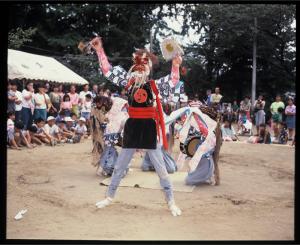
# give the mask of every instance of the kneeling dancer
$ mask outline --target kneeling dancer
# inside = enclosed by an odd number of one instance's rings
[[[124,87],[128,90],[128,111],[129,117],[126,122],[124,128],[122,149],[119,155],[112,175],[111,182],[106,193],[106,198],[96,203],[97,208],[103,208],[107,206],[112,202],[124,172],[128,166],[137,148],[138,149],[146,149],[152,163],[160,179],[160,183],[164,191],[169,208],[173,216],[177,216],[181,214],[181,210],[175,204],[172,186],[164,162],[162,153],[157,138],[160,138],[160,130],[164,148],[167,149],[167,142],[165,134],[165,127],[162,113],[162,109],[159,97],[159,93],[154,80],[147,80],[152,68],[152,64],[157,62],[157,57],[146,50],[138,50],[133,55],[133,65],[127,74],[121,66],[112,67],[108,61],[102,46],[102,42],[100,38],[96,37],[90,43],[97,53],[101,69],[105,77],[114,83],[119,86]],[[177,56],[172,63],[172,74],[161,80],[164,81],[170,86],[175,86],[179,79],[179,67],[182,61],[181,57]],[[153,92],[155,94],[156,104],[154,108],[154,99]]]

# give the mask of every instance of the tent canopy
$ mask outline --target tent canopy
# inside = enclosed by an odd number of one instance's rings
[[[81,85],[86,84],[89,82],[83,78],[59,62],[53,58],[45,56],[32,54],[30,53],[9,49],[8,50],[8,79],[27,79],[36,80],[43,81],[41,80],[52,82],[66,84],[70,84]]]

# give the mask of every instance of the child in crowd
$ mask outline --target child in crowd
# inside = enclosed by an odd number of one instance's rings
[[[73,132],[75,132],[74,121],[71,117],[65,117],[66,127],[67,130]]]
[[[41,118],[39,118],[35,120],[35,124],[32,125],[35,126],[36,126],[37,130],[35,134],[34,134],[38,139],[44,143],[48,144],[49,145],[53,146],[55,145],[55,141],[53,137],[44,130],[45,122],[45,120]]]
[[[83,102],[81,112],[81,117],[82,117],[86,119],[86,125],[89,133],[90,129],[90,120],[92,105],[92,99],[91,94],[86,94],[85,96],[85,100]]]
[[[62,140],[66,141],[67,143],[67,139],[71,139],[73,137],[74,133],[68,130],[67,130],[66,126],[66,122],[63,120],[59,122],[58,125],[59,131],[61,135]]]
[[[223,125],[221,126],[222,136],[223,140],[226,141],[236,141],[237,139],[237,137],[234,129],[231,125],[231,124],[230,120],[226,118],[224,121]]]
[[[56,124],[57,123],[63,120],[65,120],[65,112],[64,111],[60,111],[58,115],[55,119]]]
[[[283,122],[280,122],[279,125],[279,131],[278,144],[287,144],[288,140],[288,133],[287,124]]]
[[[15,143],[16,143],[18,147],[25,146],[30,149],[31,149],[37,146],[35,144],[31,144],[31,140],[30,135],[27,130],[24,130],[24,126],[23,122],[19,121],[15,123],[14,132],[14,137]]]
[[[79,122],[75,128],[75,134],[80,136],[81,137],[88,138],[86,125],[85,124],[86,121],[85,118],[81,117],[79,120]]]
[[[31,138],[31,142],[32,142],[38,145],[42,145],[43,143],[36,135],[38,130],[37,126],[33,125],[32,125],[28,127],[28,130]]]
[[[15,140],[14,133],[14,127],[15,113],[11,111],[8,112],[7,127],[7,145],[13,149],[21,150],[21,149],[17,144]]]
[[[47,124],[45,124],[43,128],[45,133],[50,135],[54,141],[55,143],[53,144],[56,144],[56,142],[60,143],[64,143],[62,142],[61,141],[61,135],[58,127],[55,123],[55,118],[53,116],[49,116],[47,119]]]
[[[73,128],[75,128],[77,124],[78,120],[77,115],[75,113],[71,113],[71,116],[70,114],[72,121],[73,119]]]
[[[64,111],[65,116],[70,116],[72,107],[72,104],[70,100],[70,96],[67,94],[66,93],[63,97],[63,101],[61,102],[60,111]]]
[[[270,144],[271,142],[271,136],[269,130],[267,128],[266,124],[260,124],[259,127],[259,135],[257,136],[252,136],[246,141],[249,143],[255,143],[266,144]]]

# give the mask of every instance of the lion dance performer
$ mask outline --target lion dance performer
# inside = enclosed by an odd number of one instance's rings
[[[133,53],[133,64],[128,73],[120,66],[112,67],[108,60],[103,48],[101,39],[98,36],[91,41],[92,48],[96,51],[99,61],[100,67],[104,76],[117,85],[126,88],[129,94],[128,103],[129,104],[128,111],[129,117],[126,122],[124,128],[122,149],[119,155],[112,175],[111,182],[107,190],[105,199],[96,203],[97,208],[103,208],[107,206],[112,202],[124,172],[128,166],[137,148],[138,149],[146,149],[157,173],[160,179],[160,183],[165,193],[167,204],[173,216],[181,215],[181,211],[176,205],[174,200],[173,189],[164,162],[162,154],[159,144],[162,140],[165,149],[167,149],[167,140],[165,132],[165,124],[164,122],[162,108],[156,83],[165,83],[172,87],[176,86],[179,79],[179,69],[182,59],[178,54],[172,61],[172,69],[171,74],[157,81],[147,79],[148,78],[153,65],[158,63],[157,57],[146,50],[141,49]],[[156,106],[154,106],[154,99],[155,97]]]

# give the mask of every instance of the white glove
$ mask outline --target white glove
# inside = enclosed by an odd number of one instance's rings
[[[177,207],[174,201],[174,200],[170,201],[169,200],[168,205],[170,210],[173,216],[177,216],[181,215],[182,211]]]
[[[103,200],[96,203],[97,208],[103,208],[111,204],[111,203],[113,199],[109,197],[108,197]]]

